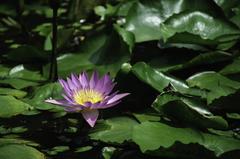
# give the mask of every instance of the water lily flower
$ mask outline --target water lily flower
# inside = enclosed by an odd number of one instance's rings
[[[103,109],[108,108],[114,106],[119,103],[123,97],[129,95],[129,93],[124,93],[118,94],[118,91],[111,93],[115,85],[111,79],[109,74],[106,74],[100,78],[96,70],[92,75],[90,80],[86,72],[81,73],[78,77],[76,74],[71,74],[71,77],[68,77],[67,80],[59,79],[59,82],[63,88],[64,91],[63,96],[64,99],[60,100],[48,99],[46,102],[58,105],[64,106],[65,110],[69,112],[81,112],[84,118],[92,128],[96,122],[99,115],[98,109]]]

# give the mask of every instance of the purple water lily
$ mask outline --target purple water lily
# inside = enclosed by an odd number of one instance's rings
[[[120,103],[120,99],[130,94],[126,93],[118,94],[118,92],[112,92],[115,85],[108,74],[106,74],[101,79],[96,71],[92,75],[89,80],[87,73],[83,72],[78,76],[75,74],[71,74],[71,78],[67,78],[67,80],[60,79],[59,81],[64,91],[63,95],[64,99],[60,100],[49,99],[45,101],[50,103],[64,106],[66,111],[71,112],[81,112],[84,118],[92,128],[94,126],[97,120],[99,113],[98,109],[103,109],[111,107],[119,103]]]

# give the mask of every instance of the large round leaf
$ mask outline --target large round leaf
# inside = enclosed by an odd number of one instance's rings
[[[219,42],[227,42],[231,40],[235,40],[239,38],[240,34],[240,30],[234,25],[227,21],[223,19],[215,18],[212,16],[203,12],[195,11],[193,12],[186,12],[178,14],[173,16],[167,20],[162,24],[161,23],[160,31],[163,39],[166,41],[185,43],[195,43],[208,45],[212,43],[211,41],[206,42],[203,40],[209,40],[214,41],[216,42],[212,42],[216,44]],[[185,35],[189,35],[190,36],[186,39]],[[193,41],[186,41],[188,39]],[[196,37],[197,38],[190,38],[192,37]],[[199,36],[199,39],[198,37],[195,36]]]
[[[154,40],[159,40],[162,35],[160,31],[160,24],[173,15],[180,13],[186,10],[190,10],[194,11],[196,10],[200,10],[208,12],[212,14],[217,14],[217,9],[219,11],[216,5],[216,4],[211,1],[206,0],[199,2],[201,1],[195,0],[181,0],[183,1],[175,0],[140,0],[136,2],[135,3],[131,8],[126,18],[126,23],[125,28],[129,31],[133,32],[136,38],[136,42],[140,42]]]
[[[123,142],[131,139],[132,135],[132,130],[134,126],[138,124],[135,120],[130,118],[124,117],[115,117],[117,118],[108,119],[96,125],[96,126],[89,135],[93,140],[99,140],[104,142],[115,143],[123,143]]]
[[[3,159],[45,159],[45,158],[44,154],[40,152],[34,148],[31,148],[33,147],[17,144],[10,144],[6,145],[0,146],[0,158]]]
[[[179,142],[183,144],[188,144],[193,143],[201,145],[210,150],[214,152],[216,156],[219,156],[224,153],[235,150],[240,150],[240,141],[232,138],[214,135],[204,133],[188,128],[178,128],[172,127],[162,123],[152,122],[145,122],[143,123],[135,126],[133,130],[133,141],[139,145],[140,149],[144,152],[148,151],[149,150],[156,150],[160,148],[160,147],[167,148],[174,146],[175,142]]]

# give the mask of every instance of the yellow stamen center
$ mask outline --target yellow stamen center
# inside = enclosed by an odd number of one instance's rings
[[[102,94],[94,90],[88,89],[84,89],[86,90],[81,90],[75,93],[73,97],[76,103],[81,104],[79,105],[84,105],[84,103],[89,102],[94,103],[92,104],[99,102],[103,100],[103,98]]]

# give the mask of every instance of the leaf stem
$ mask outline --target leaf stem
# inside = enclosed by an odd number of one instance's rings
[[[53,12],[52,25],[52,48],[51,61],[49,75],[49,80],[51,80],[53,82],[57,80],[58,79],[58,75],[57,60],[56,61],[57,55],[57,16],[58,6],[56,5],[52,5]]]

